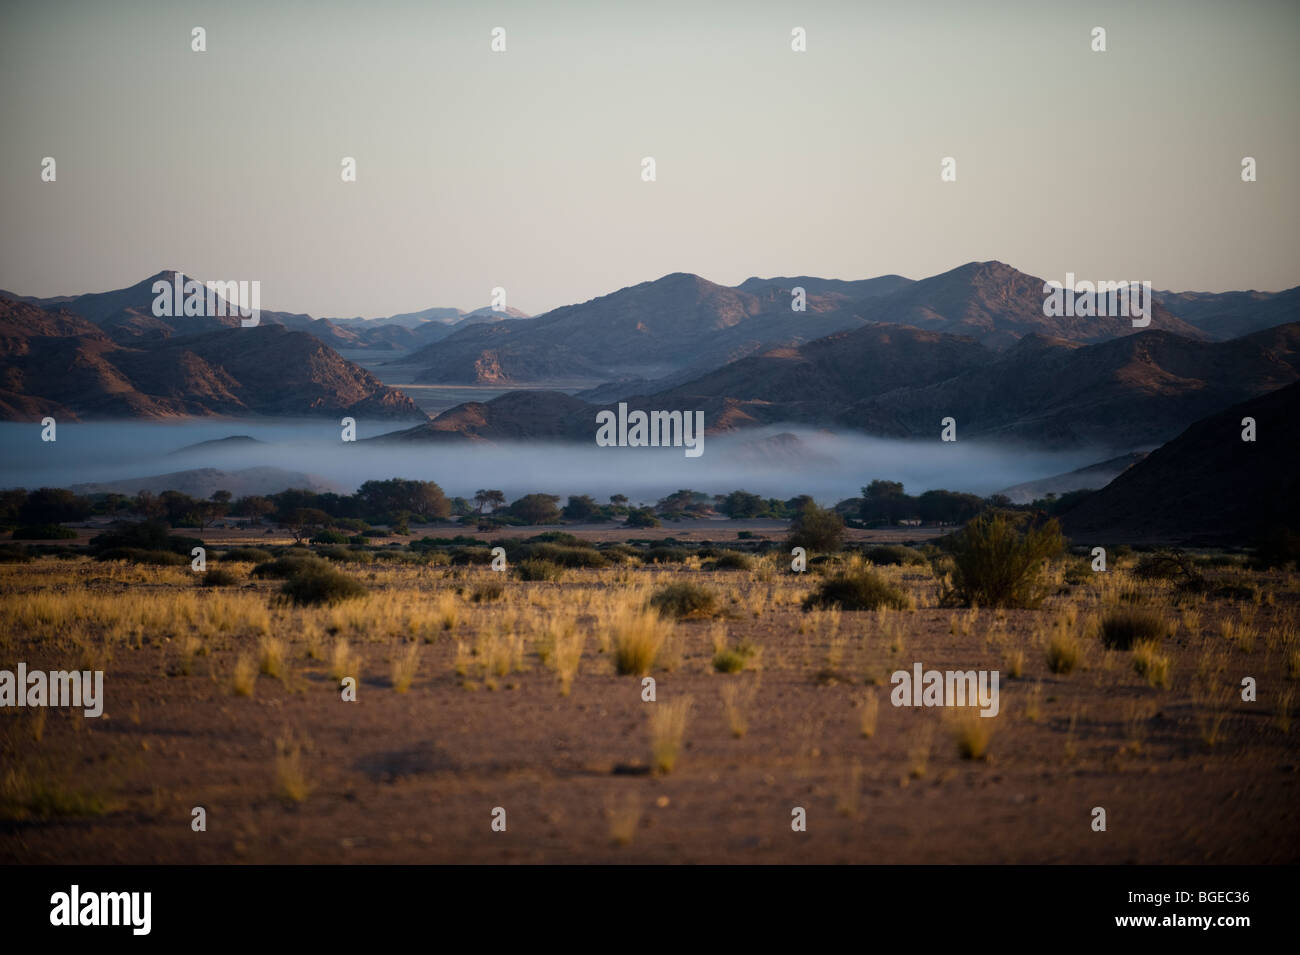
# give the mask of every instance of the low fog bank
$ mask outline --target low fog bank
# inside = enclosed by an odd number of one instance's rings
[[[892,440],[779,426],[705,438],[703,456],[688,459],[681,448],[613,448],[535,443],[499,444],[474,443],[386,445],[341,442],[339,427],[330,419],[296,420],[60,423],[55,443],[42,442],[39,424],[0,423],[0,487],[62,486],[120,481],[200,468],[227,471],[268,467],[313,475],[342,492],[350,492],[366,480],[399,477],[437,481],[449,495],[471,497],[479,488],[498,488],[511,499],[526,493],[589,494],[601,501],[618,492],[637,502],[652,502],[680,488],[720,494],[739,488],[782,500],[806,492],[824,504],[859,495],[861,486],[876,478],[901,481],[910,495],[938,488],[986,495],[1018,483],[1040,479],[1098,462],[1115,453],[1091,449],[1065,452],[1035,452],[973,440],[948,443]],[[184,446],[244,434],[264,443],[212,447],[176,454]],[[393,422],[357,422],[361,439],[394,430]]]

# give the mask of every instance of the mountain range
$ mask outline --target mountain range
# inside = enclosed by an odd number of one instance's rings
[[[42,300],[0,292],[0,415],[7,418],[220,415],[351,414],[421,422],[392,440],[590,439],[595,412],[622,400],[647,409],[703,409],[711,433],[787,421],[903,438],[934,438],[943,417],[957,418],[959,438],[989,438],[1054,448],[1088,445],[1120,453],[1152,447],[1226,405],[1288,385],[1300,376],[1297,348],[1300,288],[1283,292],[1157,293],[1149,328],[1135,328],[1129,319],[1044,316],[1042,280],[996,262],[973,262],[917,282],[897,275],[850,281],[803,276],[749,279],[731,288],[680,272],[535,317],[434,308],[377,319],[318,319],[302,314],[263,310],[258,328],[238,328],[238,318],[157,318],[152,313],[152,284],[175,275],[167,270],[124,289]],[[397,364],[376,369],[391,381],[519,385],[524,390],[457,406],[430,420],[402,393],[339,354],[350,349],[394,352]],[[552,390],[557,382],[598,385],[572,396]],[[805,312],[790,308],[795,288],[805,290]]]
[[[0,298],[0,418],[34,421],[50,415],[60,420],[119,418],[157,418],[218,415],[305,416],[326,414],[402,420],[425,418],[409,397],[383,383],[312,336],[275,324],[246,328],[210,327],[221,319],[197,319],[205,330],[179,336],[138,338],[120,343],[105,329],[78,315]]]

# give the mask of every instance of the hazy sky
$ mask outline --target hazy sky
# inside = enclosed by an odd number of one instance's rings
[[[973,260],[999,259],[1044,278],[1132,279],[1176,289],[1286,288],[1300,283],[1300,119],[1300,4],[1289,2],[843,2],[383,2],[65,2],[6,0],[0,16],[0,288],[41,296],[120,288],[166,267],[208,279],[259,279],[264,307],[332,316],[383,315],[435,305],[486,306],[492,286],[506,287],[509,304],[534,313],[680,270],[732,285],[751,275],[927,276]],[[341,182],[341,157],[357,158],[358,182]],[[957,182],[940,182],[940,159],[957,158]],[[1241,182],[1242,156],[1258,160],[1258,182]],[[1090,51],[1092,27],[1106,27],[1108,52]],[[792,27],[807,29],[808,52],[790,51]],[[207,29],[207,53],[190,51],[192,27]],[[656,158],[658,181],[641,182],[641,157]],[[57,159],[57,183],[41,182],[42,157]],[[494,26],[506,28],[507,52],[489,50]]]

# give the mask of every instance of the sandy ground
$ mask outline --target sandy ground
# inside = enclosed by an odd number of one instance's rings
[[[196,661],[191,675],[175,675],[176,643],[163,637],[118,650],[108,670],[106,715],[94,720],[55,709],[37,735],[31,709],[0,714],[4,763],[107,799],[102,816],[0,821],[0,858],[6,862],[145,863],[588,862],[717,863],[1277,863],[1300,859],[1300,761],[1294,727],[1281,729],[1274,700],[1289,685],[1278,649],[1261,640],[1249,651],[1229,650],[1223,680],[1256,675],[1262,703],[1226,702],[1220,738],[1212,748],[1203,741],[1205,707],[1188,694],[1196,659],[1219,611],[1207,607],[1200,636],[1183,629],[1172,642],[1172,689],[1150,687],[1120,654],[1089,646],[1080,669],[1066,676],[1050,673],[1034,636],[1050,611],[981,612],[962,634],[951,610],[930,608],[890,615],[844,613],[836,635],[792,606],[727,620],[728,635],[763,647],[755,670],[731,676],[712,671],[711,621],[683,621],[680,664],[655,672],[657,701],[643,702],[638,678],[618,675],[591,639],[570,697],[561,697],[555,674],[532,659],[493,688],[455,674],[455,633],[420,647],[420,670],[408,693],[396,692],[389,677],[392,642],[358,644],[364,662],[357,702],[344,702],[324,660],[310,660],[293,632],[287,675],[258,678],[252,697],[233,696],[229,683],[233,657],[257,642],[244,634]],[[962,759],[945,710],[891,706],[887,673],[921,660],[927,668],[1005,668],[1008,648],[1025,648],[1024,677],[1005,681],[986,759]],[[651,709],[687,696],[692,702],[680,758],[670,774],[650,774],[648,719]],[[298,803],[277,795],[277,740],[295,740],[310,793]],[[738,739],[729,727],[721,690],[730,682],[746,689],[747,732]],[[1256,619],[1261,633],[1295,609],[1294,584]],[[745,585],[745,574],[694,572],[696,577],[725,595]],[[43,665],[40,643],[19,639],[4,656]],[[863,705],[873,693],[879,707],[874,735],[863,736]],[[28,566],[5,579],[5,591],[32,586]],[[122,589],[87,565],[91,590]],[[432,569],[419,586],[434,591],[452,584]],[[589,570],[547,587],[577,592]],[[207,832],[191,831],[192,807],[206,808]],[[1106,808],[1107,831],[1092,830],[1093,807]],[[791,831],[795,806],[807,811],[807,831]],[[496,806],[506,809],[506,831],[490,827]],[[456,630],[466,634],[479,624],[471,609]],[[271,598],[271,582],[244,585]]]

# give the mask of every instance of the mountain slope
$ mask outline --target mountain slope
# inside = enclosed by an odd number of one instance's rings
[[[1143,331],[1133,327],[1131,318],[1079,317],[1051,317],[1044,315],[1044,280],[1019,271],[1001,261],[970,262],[956,269],[909,284],[891,295],[859,303],[858,313],[867,320],[911,325],[934,331],[968,335],[992,348],[1008,348],[1027,334],[1038,334],[1087,344]],[[1147,330],[1164,330],[1195,339],[1203,337],[1197,329],[1175,317],[1156,302]]]
[[[1062,516],[1063,529],[1079,543],[1106,545],[1138,541],[1241,545],[1251,543],[1259,534],[1285,526],[1300,531],[1300,469],[1296,465],[1296,448],[1300,446],[1300,382],[1230,407],[1199,421],[1095,494],[1088,497]],[[1242,441],[1242,418],[1254,417],[1257,429],[1255,442]]]
[[[981,437],[1059,448],[1090,445],[1119,452],[1161,444],[1196,420],[1243,399],[1282,387],[1300,378],[1300,322],[1222,343],[1196,342],[1162,331],[1150,331],[1088,346],[1030,335],[988,364],[931,386],[904,388],[860,403],[842,412],[836,420],[874,433],[906,437],[929,437],[938,433],[940,419],[951,415],[958,421],[958,438]]]
[[[676,273],[576,305],[566,306],[527,321],[512,320],[465,328],[403,360],[423,367],[416,380],[426,383],[521,383],[559,377],[574,379],[607,379],[629,374],[656,377],[691,366],[713,367],[776,344],[799,344],[863,322],[841,308],[841,302],[809,295],[806,312],[792,312],[789,292],[769,287],[753,293],[720,286],[688,273]]]
[[[1225,340],[1245,335],[1271,327],[1300,320],[1300,286],[1280,292],[1236,291],[1221,293],[1181,292],[1156,292],[1157,300],[1181,319],[1197,328],[1214,340]]]
[[[349,415],[395,419],[424,419],[412,401],[307,334],[276,325],[218,330],[199,334],[136,341],[128,345],[113,341],[100,329],[79,318],[53,313],[34,305],[0,300],[0,342],[5,361],[0,373],[0,417],[12,420],[38,420],[48,414],[63,419],[208,415]]]

